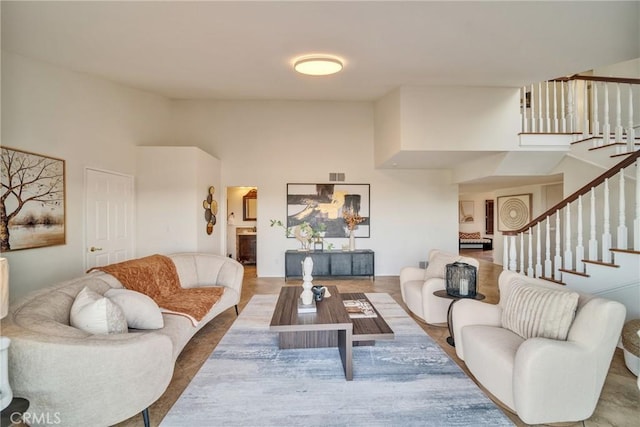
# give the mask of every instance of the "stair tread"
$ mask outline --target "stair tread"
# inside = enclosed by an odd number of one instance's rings
[[[565,285],[567,284],[563,282],[550,277],[540,276],[539,279],[541,279],[555,283],[561,285]]]
[[[612,248],[613,249],[609,249],[613,252],[628,253],[632,254],[636,254],[640,255],[640,251],[628,249],[624,249]]]
[[[583,272],[580,272],[576,270],[560,268],[559,271],[577,275],[584,277],[590,277],[590,275]]]
[[[607,266],[611,267],[618,268],[621,266],[617,264],[604,262],[600,260],[593,260],[583,259],[582,261],[585,263]]]

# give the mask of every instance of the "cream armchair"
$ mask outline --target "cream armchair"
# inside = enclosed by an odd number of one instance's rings
[[[589,418],[595,410],[625,319],[625,307],[618,302],[565,290],[560,286],[543,280],[530,278],[510,271],[505,271],[499,276],[500,301],[497,306],[473,300],[459,300],[452,309],[453,327],[456,344],[456,352],[479,383],[528,424],[575,422]],[[534,332],[544,329],[556,332],[563,328],[553,329],[547,326],[565,316],[564,333],[565,339],[553,339],[537,336],[526,339],[513,331],[512,314]],[[568,317],[560,312],[566,307],[556,302],[572,293],[573,305]],[[550,308],[550,304],[556,304],[544,315],[532,314],[531,306]],[[531,294],[522,293],[526,289],[532,290]]]
[[[401,294],[404,302],[412,313],[422,320],[430,324],[447,322],[447,312],[452,300],[433,295],[434,291],[446,289],[445,281],[446,265],[456,262],[468,263],[478,269],[479,265],[478,261],[472,258],[457,255],[434,249],[430,251],[427,268],[407,267],[403,268],[400,273]]]

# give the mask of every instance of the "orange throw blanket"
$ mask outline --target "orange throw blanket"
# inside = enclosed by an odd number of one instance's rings
[[[225,290],[221,287],[185,288],[181,287],[175,265],[171,259],[162,255],[152,255],[145,257],[100,267],[94,267],[88,271],[99,270],[110,274],[120,281],[125,288],[145,294],[152,298],[164,312],[183,315],[191,319],[194,326],[206,315],[220,298]]]

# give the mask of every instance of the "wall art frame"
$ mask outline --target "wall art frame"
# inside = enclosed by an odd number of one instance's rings
[[[345,238],[350,235],[342,215],[344,210],[351,210],[363,217],[364,221],[357,226],[354,231],[355,237],[362,238],[369,238],[371,225],[370,204],[370,184],[323,183],[287,183],[287,227],[294,227],[306,221],[315,230],[324,228],[325,238]]]
[[[0,150],[1,173],[0,178],[2,189],[0,195],[5,215],[0,215],[0,251],[12,251],[66,244],[66,191],[65,160],[3,146]]]
[[[497,207],[498,231],[512,231],[520,229],[530,222],[532,218],[532,204],[531,206],[532,193],[521,194],[497,197]]]
[[[474,210],[474,201],[464,201],[460,200],[459,203],[459,223],[472,223],[475,221]]]

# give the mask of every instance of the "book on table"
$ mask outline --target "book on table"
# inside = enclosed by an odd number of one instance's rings
[[[372,318],[377,317],[377,315],[371,304],[368,300],[364,299],[356,299],[352,300],[344,300],[343,302],[346,310],[350,317],[351,318]]]

